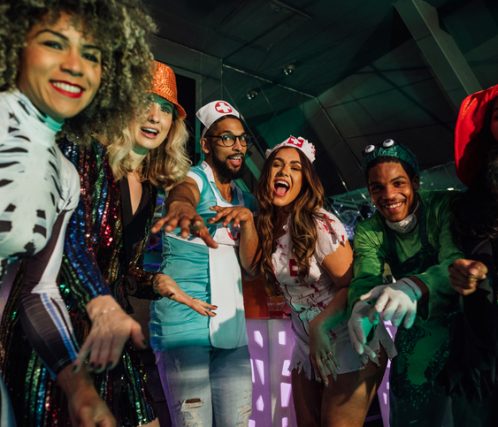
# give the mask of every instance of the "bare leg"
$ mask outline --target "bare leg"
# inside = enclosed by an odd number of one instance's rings
[[[334,382],[332,376],[329,377],[329,385],[323,389],[322,403],[321,408],[322,421],[321,427],[362,427],[364,423],[369,407],[382,380],[387,362],[387,357],[383,351],[379,357],[380,363],[380,367],[371,362],[363,369],[355,372],[339,375]]]
[[[292,389],[293,399],[296,415],[297,425],[301,427],[320,427],[320,421],[321,405],[322,399],[323,385],[317,381],[307,379],[304,372],[302,371],[298,373],[295,368],[292,372]]]

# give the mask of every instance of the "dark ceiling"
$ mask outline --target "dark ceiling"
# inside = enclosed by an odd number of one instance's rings
[[[218,98],[225,98],[240,110],[259,143],[248,164],[253,176],[257,177],[264,149],[281,141],[290,134],[305,136],[316,144],[319,152],[317,167],[328,194],[337,194],[363,186],[361,167],[361,151],[364,146],[391,137],[408,145],[418,156],[423,169],[446,164],[452,160],[452,133],[459,102],[466,94],[497,83],[498,49],[498,1],[428,0],[350,0],[346,1],[326,0],[308,1],[286,0],[233,0],[175,1],[145,0],[159,27],[154,43],[156,58],[173,66],[178,75],[193,79],[196,88],[192,99],[184,99],[193,111],[203,103]]]

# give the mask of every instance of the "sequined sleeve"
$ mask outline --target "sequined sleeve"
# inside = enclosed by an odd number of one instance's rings
[[[134,266],[129,269],[128,274],[126,278],[126,290],[128,295],[138,298],[148,299],[155,300],[162,297],[153,291],[153,280],[156,273],[149,272],[137,266]]]
[[[100,295],[106,295],[111,293],[109,288],[97,264],[93,241],[95,233],[92,229],[92,223],[99,223],[92,216],[98,216],[99,212],[92,209],[92,198],[94,189],[98,182],[103,180],[100,172],[104,170],[97,163],[103,160],[93,148],[83,150],[66,141],[59,145],[65,156],[74,164],[80,176],[81,193],[79,203],[69,222],[64,248],[64,255],[62,263],[60,276],[61,286],[66,286],[73,295],[81,311],[85,311],[87,302]]]
[[[147,236],[149,235],[151,222],[154,213],[155,205],[154,203],[150,203],[149,208],[147,225],[144,233],[144,237],[140,243],[135,246],[133,259],[131,260],[125,280],[126,291],[128,295],[139,298],[154,300],[160,299],[162,297],[153,291],[153,281],[154,277],[157,273],[146,271],[143,267],[143,260],[148,240]],[[151,193],[151,200],[156,200],[156,190],[150,186],[149,190]]]

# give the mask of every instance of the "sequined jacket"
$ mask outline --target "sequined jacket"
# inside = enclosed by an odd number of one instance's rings
[[[60,145],[63,153],[76,167],[80,174],[81,193],[80,204],[70,221],[64,249],[64,257],[59,277],[61,282],[62,290],[66,295],[69,291],[76,296],[70,299],[83,312],[88,301],[99,295],[112,294],[124,309],[129,309],[128,294],[153,298],[152,285],[153,274],[141,269],[146,242],[155,206],[151,202],[147,208],[149,220],[142,241],[135,246],[132,263],[126,265],[123,247],[123,229],[121,196],[119,185],[112,177],[112,172],[106,157],[104,147],[95,141],[88,150],[80,150],[75,145],[66,142]],[[151,200],[155,200],[156,192],[154,186],[144,182],[151,194]],[[66,288],[69,283],[70,289]]]

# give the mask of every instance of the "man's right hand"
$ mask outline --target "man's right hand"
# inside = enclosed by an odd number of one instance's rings
[[[180,236],[183,238],[187,238],[191,235],[202,239],[208,247],[217,248],[218,246],[210,234],[202,218],[197,212],[194,206],[190,203],[186,201],[172,201],[168,206],[168,211],[167,215],[159,219],[154,225],[151,230],[154,233],[159,232],[163,227],[166,232],[170,232],[179,226],[180,230]]]
[[[476,291],[479,282],[486,278],[488,271],[486,265],[478,261],[466,259],[456,259],[449,267],[449,275],[451,284],[455,291],[463,296],[469,295]]]

